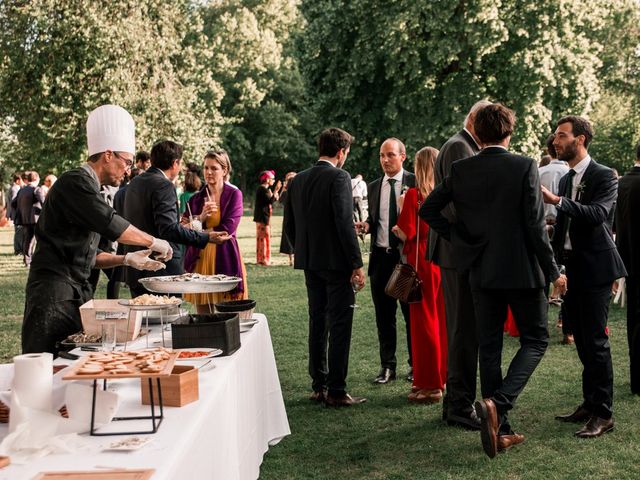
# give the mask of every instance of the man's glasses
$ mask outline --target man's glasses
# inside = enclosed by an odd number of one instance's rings
[[[123,157],[117,152],[112,152],[114,156],[115,156],[119,159],[125,162],[125,166],[127,169],[131,169],[134,164],[134,160],[132,159],[128,159]]]

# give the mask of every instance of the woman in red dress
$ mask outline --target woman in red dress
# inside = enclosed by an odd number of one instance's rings
[[[425,147],[416,154],[415,160],[416,188],[409,189],[404,196],[397,224],[392,230],[404,243],[403,253],[406,261],[416,269],[419,277],[422,281],[422,301],[410,304],[410,321],[414,380],[411,392],[408,397],[409,401],[417,403],[436,403],[440,401],[446,380],[447,372],[447,348],[446,323],[439,267],[426,259],[428,225],[418,217],[418,211],[422,203],[434,187],[434,163],[439,151],[431,147]]]

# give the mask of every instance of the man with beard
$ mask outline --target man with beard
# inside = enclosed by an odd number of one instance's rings
[[[92,268],[109,268],[121,265],[129,265],[139,269],[156,270],[165,266],[160,262],[149,258],[151,252],[157,252],[159,260],[168,261],[173,253],[168,242],[153,237],[136,228],[117,214],[104,200],[100,192],[101,185],[117,186],[133,163],[135,148],[135,128],[133,119],[123,108],[113,105],[104,105],[91,112],[87,121],[89,160],[81,167],[64,173],[50,189],[35,231],[37,242],[26,287],[26,299],[22,333],[22,353],[45,352],[56,353],[56,342],[83,329],[78,308],[90,299],[92,294],[88,279]],[[98,242],[101,235],[110,240],[126,244],[144,246],[148,249],[125,255],[116,255],[98,251]]]
[[[626,275],[626,270],[613,241],[611,228],[618,189],[617,179],[612,170],[593,161],[587,151],[594,134],[590,124],[585,118],[577,116],[565,116],[558,121],[553,143],[559,159],[568,162],[570,170],[561,180],[559,186],[560,197],[542,186],[545,202],[554,205],[557,210],[557,216],[553,247],[559,262],[566,266],[569,288],[564,300],[567,316],[571,319],[575,343],[582,365],[583,402],[570,414],[557,416],[556,419],[565,422],[587,422],[575,435],[582,438],[592,438],[597,437],[613,429],[612,405],[613,397],[613,373],[610,346],[607,331],[608,310],[613,281]]]

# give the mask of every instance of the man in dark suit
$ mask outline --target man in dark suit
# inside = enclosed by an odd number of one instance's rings
[[[309,373],[312,379],[313,394],[310,399],[317,402],[324,402],[329,406],[341,407],[364,403],[366,399],[349,395],[346,390],[346,383],[352,327],[354,290],[363,288],[365,282],[361,254],[353,225],[352,210],[351,180],[349,174],[341,168],[346,160],[353,137],[345,131],[335,128],[329,128],[321,133],[318,143],[320,158],[314,166],[296,175],[290,183],[285,204],[285,231],[295,250],[294,268],[304,270],[309,306]]]
[[[576,116],[566,116],[559,120],[556,127],[554,143],[559,159],[569,162],[570,171],[560,180],[559,189],[563,196],[558,196],[543,188],[545,202],[556,206],[557,216],[553,247],[559,262],[565,265],[570,287],[564,300],[567,316],[571,319],[575,343],[582,365],[583,402],[572,414],[556,416],[559,421],[587,423],[576,433],[576,437],[595,438],[613,429],[612,405],[613,395],[613,373],[609,341],[606,329],[612,284],[615,280],[627,274],[612,237],[611,228],[618,188],[617,180],[612,170],[593,161],[587,150],[594,133],[587,119]]]
[[[11,204],[15,212],[14,223],[23,229],[22,244],[23,261],[25,266],[31,265],[32,249],[32,245],[35,234],[35,227],[43,205],[45,198],[43,191],[38,187],[39,179],[38,173],[34,171],[26,172],[27,178],[27,182],[18,192]]]
[[[477,135],[484,148],[478,155],[455,162],[448,177],[430,194],[421,210],[423,217],[437,233],[451,242],[458,270],[462,272],[468,270],[477,323],[476,330],[479,347],[480,377],[483,400],[476,402],[476,411],[482,422],[481,434],[484,451],[492,458],[499,452],[524,441],[524,436],[514,433],[509,424],[507,415],[541,359],[548,345],[546,285],[550,279],[561,292],[566,288],[566,277],[559,273],[545,228],[543,204],[536,162],[529,158],[513,154],[507,151],[515,123],[514,112],[500,104],[491,104],[477,111],[474,126]],[[505,377],[502,376],[501,364],[503,328],[510,306],[520,334],[520,348],[512,360]],[[450,222],[441,212],[452,201],[456,212],[456,222]]]
[[[430,229],[428,240],[428,258],[440,267],[444,295],[447,330],[448,356],[446,392],[443,402],[443,418],[449,425],[472,429],[479,429],[480,423],[473,408],[476,395],[476,385],[478,354],[478,346],[475,334],[475,317],[471,292],[469,285],[468,272],[458,272],[456,268],[456,260],[451,243],[446,239],[441,238],[435,230]],[[477,110],[492,103],[487,101],[479,101],[471,108],[464,121],[464,128],[448,140],[442,147],[436,160],[434,177],[437,186],[451,173],[451,166],[455,161],[475,155],[480,150],[473,126]],[[455,222],[455,209],[451,203],[443,210],[443,214],[450,222]]]
[[[630,362],[630,387],[633,394],[640,395],[640,223],[638,219],[640,212],[640,142],[636,147],[636,162],[633,168],[621,178],[619,182],[615,221],[616,229],[616,242],[618,250],[627,270],[626,284],[627,304],[627,331]]]
[[[385,287],[396,265],[400,262],[401,248],[401,241],[391,230],[396,224],[398,213],[398,198],[410,187],[415,187],[415,176],[402,168],[407,153],[404,144],[397,138],[389,138],[383,142],[380,148],[380,162],[384,176],[368,184],[369,200],[369,214],[366,222],[355,223],[360,234],[371,233],[371,250],[368,274],[371,279],[371,292],[376,314],[376,322],[378,334],[381,368],[373,383],[385,384],[396,378],[396,346],[397,342],[396,315],[398,301],[385,293]],[[399,301],[405,323],[408,353],[409,372],[406,380],[413,381],[411,366],[411,347],[409,313],[409,305]]]
[[[128,267],[126,271],[126,279],[131,291],[131,295],[135,297],[149,292],[138,282],[139,278],[157,275],[174,275],[184,273],[182,251],[177,245],[192,245],[203,249],[208,242],[220,243],[229,238],[226,232],[198,232],[184,227],[179,223],[178,204],[175,188],[173,181],[177,178],[182,166],[182,146],[172,141],[161,141],[154,145],[151,152],[151,167],[144,173],[135,177],[128,185],[124,201],[123,216],[138,228],[170,243],[173,250],[173,257],[166,264],[166,270],[155,272],[144,272]],[[142,248],[127,245],[124,252],[132,252]]]

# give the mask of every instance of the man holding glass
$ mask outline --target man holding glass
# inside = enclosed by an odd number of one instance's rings
[[[308,296],[309,312],[309,372],[312,379],[313,393],[309,399],[331,406],[342,407],[363,403],[367,399],[348,395],[346,385],[353,316],[354,292],[361,289],[365,282],[362,259],[353,223],[352,210],[351,179],[349,174],[341,169],[347,158],[353,138],[350,134],[337,128],[329,128],[321,133],[318,143],[320,158],[314,166],[296,175],[290,184],[285,205],[285,231],[295,250],[294,268],[304,270]]]

